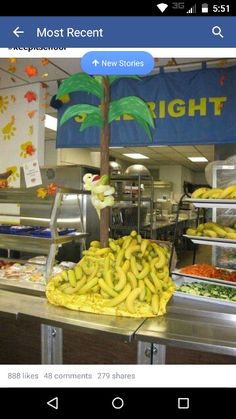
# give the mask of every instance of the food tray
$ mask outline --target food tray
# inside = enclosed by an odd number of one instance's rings
[[[230,301],[222,299],[211,297],[200,296],[198,295],[187,294],[183,292],[176,291],[175,290],[174,295],[175,296],[201,302],[213,303],[222,305],[226,306],[235,307],[236,310],[236,301]],[[201,280],[196,278],[191,278],[183,276],[177,278],[173,278],[175,282],[177,287],[183,284],[184,283],[194,283],[192,282],[207,283],[213,285],[212,282],[204,280],[203,282],[201,278]],[[217,286],[235,289],[235,287],[229,286],[227,283],[227,287],[225,284],[217,284]]]
[[[9,232],[6,231],[5,233],[7,234],[22,235],[28,234],[35,229],[34,227],[22,226],[12,226],[11,228],[10,226]]]
[[[216,238],[201,236],[193,236],[184,234],[183,236],[190,239],[193,243],[198,244],[212,245],[224,247],[236,247],[236,240],[221,238]]]
[[[33,237],[34,236],[39,237],[51,237],[51,230],[49,229],[38,229],[32,232]],[[68,228],[64,229],[58,229],[58,235],[61,236],[70,234],[75,232],[77,230],[74,228]]]
[[[236,200],[232,199],[202,199],[198,198],[200,199],[184,199],[184,202],[192,203],[196,208],[228,208],[236,208]]]
[[[179,270],[177,269],[172,272],[172,276],[173,280],[178,279],[174,276],[181,277],[191,278],[195,280],[197,279],[205,282],[206,281],[210,283],[217,284],[228,285],[234,287],[236,287],[236,282],[223,280],[221,279],[206,277],[183,273]],[[227,270],[228,269],[223,268],[223,269]],[[228,270],[229,271],[233,271],[229,269]]]

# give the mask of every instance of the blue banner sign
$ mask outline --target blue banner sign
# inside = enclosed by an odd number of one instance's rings
[[[111,101],[127,96],[137,96],[147,102],[154,119],[155,127],[152,131],[154,145],[182,145],[236,143],[236,66],[225,68],[203,69],[195,71],[162,73],[152,76],[144,77],[139,80],[122,78],[111,86]],[[80,127],[86,115],[76,117],[68,121],[62,126],[58,128],[57,137],[57,148],[80,147],[95,147],[100,145],[100,128],[92,127],[81,132]],[[142,146],[151,145],[150,140],[141,126],[128,115],[124,115],[112,123],[110,128],[111,136],[110,146]],[[69,106],[80,103],[99,105],[99,99],[88,94],[78,92],[70,95],[68,102],[59,107],[58,119]]]

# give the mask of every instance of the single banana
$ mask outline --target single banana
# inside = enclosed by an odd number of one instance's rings
[[[142,256],[143,256],[149,243],[149,240],[147,239],[143,239],[141,243],[141,250]]]
[[[198,229],[189,228],[186,230],[186,234],[190,236],[195,236],[197,232],[201,232],[196,230]]]
[[[164,267],[166,263],[166,259],[165,254],[162,254],[164,253],[160,251],[159,254],[159,260],[156,264],[155,262],[155,267],[157,270]]]
[[[152,309],[153,313],[156,315],[158,314],[159,308],[159,296],[156,294],[155,293],[152,297],[152,303],[151,301]]]
[[[208,229],[204,229],[202,233],[204,237],[205,236],[208,237],[217,238],[218,236],[216,232],[212,230]]]
[[[98,293],[100,289],[99,285],[98,284],[94,286],[91,290],[93,293]]]
[[[149,288],[146,286],[145,289],[145,299],[147,303],[151,303],[152,298],[152,294]]]
[[[101,246],[101,245],[100,241],[94,241],[90,242],[90,244],[91,247],[100,248]]]
[[[126,250],[129,246],[132,241],[132,237],[131,236],[127,236],[124,241],[122,247],[122,249]]]
[[[68,271],[68,276],[70,285],[73,287],[75,287],[77,282],[76,279],[75,273],[74,270],[70,269]]]
[[[128,279],[131,284],[132,288],[133,289],[137,288],[138,284],[137,285],[137,280],[134,274],[132,273],[134,272],[128,272],[127,275]]]
[[[142,240],[142,238],[140,234],[138,234],[137,237],[137,243],[140,244],[141,244]]]
[[[147,263],[145,263],[145,265],[142,271],[138,274],[137,279],[144,279],[148,274],[150,270],[150,265]]]
[[[130,260],[125,260],[124,264],[122,266],[123,271],[126,273],[129,271],[130,267]]]
[[[139,295],[139,299],[140,301],[144,301],[145,299],[146,290],[145,285],[143,280],[139,280],[138,282],[138,286],[141,290],[140,294]]]
[[[117,245],[113,242],[115,241],[111,241],[109,244],[110,249],[115,252],[117,251]]]
[[[83,272],[81,266],[77,265],[74,267],[74,268],[76,279],[79,280],[82,278]]]
[[[140,294],[141,292],[141,288],[134,288],[129,294],[126,300],[126,307],[129,312],[133,314],[134,312],[135,314],[135,307],[134,305],[135,301]]]
[[[105,247],[107,248],[97,249],[96,253],[97,257],[98,255],[101,256],[102,256],[110,252],[110,248],[109,247]]]
[[[233,233],[231,232],[227,233],[226,234],[226,238],[229,239],[235,240],[236,238],[236,232]]]
[[[140,245],[131,245],[126,249],[125,253],[125,257],[126,259],[130,259],[133,253],[136,253],[140,251]]]
[[[63,281],[64,283],[64,280],[60,274],[58,274],[54,276],[53,279],[53,280],[55,287],[57,287],[62,284]],[[67,282],[66,285],[67,286],[68,286]]]
[[[123,302],[127,298],[131,291],[131,285],[129,284],[127,284],[123,290],[122,290],[120,294],[107,302],[106,305],[108,307],[114,307]]]
[[[227,187],[222,191],[222,192],[219,197],[221,199],[227,198],[231,194],[236,191],[236,185],[232,185]]]
[[[87,279],[88,281],[92,279],[96,276],[97,276],[98,271],[99,267],[99,264],[96,262],[94,265],[93,271],[92,272],[88,277]]]
[[[194,191],[191,195],[191,198],[201,198],[202,194],[208,191],[211,188],[203,187],[201,188],[199,188]]]
[[[162,280],[167,276],[169,276],[169,269],[167,265],[165,265],[162,269],[155,272],[156,276],[161,280]]]
[[[236,233],[236,230],[233,228],[225,226],[223,226],[223,229],[228,233]]]
[[[157,292],[160,294],[162,293],[162,287],[163,289],[160,279],[158,279],[158,278],[154,272],[150,272],[151,277],[154,284]]]
[[[135,256],[131,256],[130,262],[131,266],[131,270],[137,279],[139,272],[136,265],[136,260]]]
[[[104,263],[104,272],[109,270],[110,268],[110,261],[111,261],[109,256],[108,254],[105,258]]]
[[[69,281],[68,275],[66,270],[63,270],[61,273],[61,275],[64,281]]]
[[[122,290],[125,286],[127,281],[125,272],[123,270],[121,267],[117,267],[116,269],[119,279],[118,283],[115,285],[114,290],[118,292]]]
[[[112,297],[116,297],[118,295],[117,292],[107,285],[105,281],[103,280],[105,279],[100,279],[99,278],[98,283],[102,290]]]
[[[120,249],[122,250],[119,250],[118,254],[117,252],[116,265],[115,263],[116,267],[117,267],[121,265],[123,261],[125,251],[123,250],[125,249]]]
[[[86,283],[86,279],[85,278],[81,279],[81,280],[77,282],[76,287],[74,287],[68,286],[67,288],[63,289],[63,292],[66,294],[73,294],[78,292]]]
[[[99,278],[95,277],[89,281],[80,289],[78,293],[81,294],[79,295],[86,294],[89,290],[90,292],[92,288],[97,285],[98,281],[98,279]]]
[[[151,292],[151,293],[155,294],[156,292],[155,288],[151,281],[147,278],[145,278],[144,281],[145,284]]]
[[[104,270],[103,276],[105,281],[108,286],[112,289],[114,288],[114,286],[112,278],[112,271],[110,270],[105,270],[107,271]]]

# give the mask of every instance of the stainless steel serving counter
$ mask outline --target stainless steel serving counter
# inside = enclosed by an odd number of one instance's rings
[[[213,303],[190,301],[185,298],[174,296],[168,307],[168,313],[164,316],[158,317],[154,319],[147,319],[140,327],[135,335],[135,339],[139,341],[139,350],[142,355],[141,359],[144,359],[145,352],[150,351],[152,358],[152,363],[165,363],[165,359],[166,345],[195,350],[220,354],[236,356],[236,308]]]
[[[97,336],[102,334],[118,341],[132,342],[135,338],[138,344],[137,363],[146,364],[165,363],[166,357],[166,346],[171,346],[219,354],[236,356],[236,309],[218,304],[192,301],[182,297],[174,296],[168,306],[168,311],[165,316],[149,319],[126,318],[92,314],[72,311],[63,308],[50,305],[45,298],[0,290],[0,317],[12,317],[18,320],[30,318],[41,324],[41,341],[42,363],[62,363],[63,329],[68,328],[76,332],[84,332]]]
[[[116,339],[122,339],[127,341],[131,341],[135,332],[139,327],[143,323],[144,319],[140,319],[99,315],[82,312],[78,312],[59,307],[54,306],[48,303],[46,299],[38,297],[0,290],[0,313],[13,313],[20,319],[29,316],[36,319],[42,323],[46,323],[56,327],[66,327],[80,331],[80,330],[95,334],[99,333],[99,334],[103,333],[111,335]]]

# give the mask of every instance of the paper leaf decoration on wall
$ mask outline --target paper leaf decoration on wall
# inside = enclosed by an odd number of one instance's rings
[[[33,110],[28,112],[27,113],[28,117],[31,119],[34,117],[37,111],[38,110]]]
[[[27,65],[29,66],[26,66],[24,70],[26,74],[30,77],[33,77],[37,75],[38,71],[36,67],[32,65]]]
[[[27,141],[23,143],[22,142],[21,147],[20,145],[21,151],[20,156],[24,158],[30,157],[34,155],[36,151],[36,149],[33,144],[32,141]]]
[[[7,123],[2,129],[2,132],[4,140],[9,140],[14,136],[16,131],[15,122],[15,118],[13,115]]]
[[[41,58],[41,63],[43,66],[47,66],[49,64],[49,60],[47,58],[43,58],[42,60]]]
[[[8,71],[12,73],[15,73],[16,71],[16,66],[15,66],[11,64],[8,66]]]
[[[31,91],[27,91],[25,95],[24,96],[24,97],[28,102],[29,103],[33,101],[36,101],[37,100],[37,96],[35,92]]]
[[[8,96],[0,96],[0,114],[5,112],[7,110],[9,102],[8,100]]]

